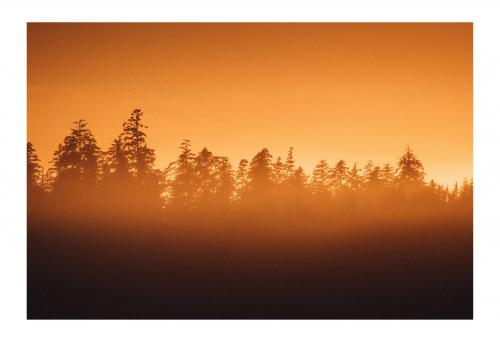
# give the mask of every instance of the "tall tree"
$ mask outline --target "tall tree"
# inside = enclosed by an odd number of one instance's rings
[[[365,166],[363,168],[363,177],[365,182],[369,182],[368,181],[373,171],[374,165],[373,161],[371,160],[369,160]]]
[[[290,147],[287,154],[287,158],[285,164],[286,177],[289,178],[293,176],[295,168],[295,162],[293,156],[293,147]]]
[[[397,181],[398,185],[403,187],[415,189],[424,186],[424,176],[425,176],[423,164],[416,156],[409,146],[407,146],[403,155],[400,159],[398,164],[397,175]]]
[[[249,191],[254,195],[262,195],[271,193],[273,191],[272,168],[272,156],[267,148],[263,148],[260,152],[255,155],[250,163],[248,175],[249,179]]]
[[[64,138],[63,144],[59,144],[51,162],[54,166],[56,173],[56,178],[54,182],[54,190],[57,191],[76,186],[80,190],[94,190],[96,185],[98,172],[98,162],[100,150],[85,120],[74,121],[75,127],[71,129],[71,133]]]
[[[307,186],[308,178],[304,171],[302,167],[299,166],[293,173],[290,179],[290,187],[293,193],[301,195],[303,195],[303,193],[307,191]]]
[[[286,164],[281,161],[281,157],[278,157],[275,163],[273,163],[272,167],[273,173],[272,171],[273,178],[273,182],[278,185],[282,184],[287,178],[287,173]]]
[[[337,162],[331,171],[331,182],[333,189],[333,191],[337,193],[342,191],[345,187],[347,183],[348,179],[348,172],[349,170],[347,166],[345,161],[341,159],[339,162]]]
[[[39,163],[40,159],[39,159],[33,146],[31,142],[27,142],[27,185],[28,191],[39,188],[41,184],[40,183],[41,178],[43,174],[43,170]]]
[[[330,194],[329,190],[330,186],[330,169],[328,163],[324,160],[320,160],[314,168],[311,183],[311,190],[315,196],[324,196]]]
[[[194,158],[194,179],[194,190],[196,194],[196,200],[200,203],[208,204],[212,200],[215,194],[217,185],[216,173],[217,161],[215,156],[205,147]]]
[[[132,173],[140,182],[144,182],[147,176],[153,173],[153,167],[155,159],[155,155],[154,150],[148,147],[146,141],[146,134],[143,130],[149,128],[140,122],[142,121],[143,112],[139,109],[134,109],[127,121],[123,123],[123,131],[120,138],[123,140],[123,148],[127,155]]]
[[[193,204],[193,200],[195,196],[195,183],[196,181],[195,176],[194,155],[191,149],[191,145],[190,140],[184,139],[179,148],[181,151],[176,161],[175,176],[171,184],[171,202],[177,207],[191,208]]]
[[[380,177],[383,184],[385,188],[391,188],[394,184],[394,183],[396,176],[394,170],[394,169],[389,163],[385,163],[382,168],[381,170]]]
[[[216,197],[219,205],[226,206],[230,204],[233,198],[235,183],[232,167],[227,157],[216,157]]]
[[[383,181],[381,177],[382,172],[379,166],[375,166],[370,173],[366,182],[366,187],[369,189],[376,190],[380,189],[383,185]]]
[[[360,171],[357,167],[357,163],[355,163],[349,173],[347,182],[349,186],[350,190],[355,191],[362,189],[363,185],[363,177],[360,173]]]
[[[106,165],[105,177],[107,175],[111,175],[118,178],[124,179],[129,175],[130,167],[127,152],[124,147],[123,141],[121,136],[114,139],[112,144],[108,150],[104,154],[104,162]]]
[[[243,159],[241,160],[240,160],[236,174],[236,197],[238,201],[242,200],[245,194],[245,192],[248,186],[248,160],[244,159]]]
[[[458,200],[459,196],[459,193],[458,182],[455,182],[453,189],[450,194],[449,199],[450,202],[454,202]]]

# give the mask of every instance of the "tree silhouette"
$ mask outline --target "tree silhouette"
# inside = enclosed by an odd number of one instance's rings
[[[274,176],[272,177],[274,184],[279,185],[286,181],[287,177],[287,171],[286,166],[288,166],[281,161],[281,157],[278,157],[275,163],[274,162],[272,166],[273,170],[272,175]]]
[[[329,196],[330,194],[329,190],[330,186],[330,169],[327,162],[325,160],[321,160],[314,168],[311,183],[311,189],[314,195],[319,198],[324,198]]]
[[[216,188],[215,190],[217,203],[223,207],[229,206],[233,198],[235,183],[234,176],[231,165],[227,157],[216,157]]]
[[[236,197],[238,202],[241,202],[244,196],[245,196],[245,192],[248,186],[248,160],[244,159],[240,160],[236,174]]]
[[[380,178],[385,188],[391,188],[393,184],[396,177],[394,170],[394,169],[389,163],[385,163],[380,171]]]
[[[42,168],[39,164],[40,159],[39,159],[33,146],[31,142],[27,142],[27,185],[28,191],[32,191],[40,187],[40,182],[43,172]]]
[[[295,169],[295,161],[293,157],[293,147],[290,147],[287,154],[287,157],[285,165],[286,174],[287,178],[291,178],[294,173]]]
[[[250,163],[249,172],[248,171],[249,181],[249,191],[254,195],[260,195],[267,194],[272,191],[273,186],[272,175],[272,156],[267,148],[263,148],[260,152],[255,155]]]
[[[141,182],[145,181],[145,178],[153,172],[153,166],[155,159],[155,155],[154,150],[148,147],[146,141],[146,135],[143,129],[149,128],[141,123],[142,119],[143,113],[140,109],[135,109],[130,115],[129,119],[123,123],[123,131],[120,137],[123,141],[123,149],[126,153],[131,170],[133,175]]]
[[[195,196],[195,176],[194,155],[191,149],[191,145],[190,141],[185,139],[182,142],[179,148],[181,152],[178,157],[176,163],[175,177],[171,184],[172,202],[175,207],[187,209],[192,207]]]
[[[424,183],[424,179],[425,175],[423,165],[417,158],[409,146],[407,145],[405,152],[399,160],[396,179],[399,186],[408,189],[414,190],[423,187]]]
[[[348,175],[348,183],[350,190],[355,191],[361,190],[363,186],[363,177],[360,173],[356,163],[355,163],[350,171]]]
[[[445,187],[432,180],[426,185],[423,165],[408,145],[399,160],[397,171],[388,162],[379,167],[369,160],[362,171],[355,162],[350,169],[342,158],[331,169],[326,160],[322,160],[315,166],[310,178],[301,167],[296,168],[291,146],[283,163],[281,156],[274,160],[268,149],[264,148],[253,157],[250,163],[243,158],[234,172],[228,157],[215,155],[205,147],[197,154],[193,153],[189,139],[181,141],[178,159],[162,171],[155,169],[155,152],[147,143],[142,110],[135,109],[123,126],[123,131],[112,143],[107,152],[101,153],[93,135],[84,120],[79,120],[58,147],[51,162],[54,166],[44,173],[32,144],[27,143],[27,179],[28,191],[32,193],[34,189],[48,196],[54,208],[62,212],[91,207],[101,215],[108,215],[114,219],[123,219],[138,216],[169,218],[187,218],[194,213],[200,217],[236,211],[240,214],[252,208],[260,208],[270,211],[277,211],[312,208],[318,213],[324,212],[326,218],[332,210],[358,210],[376,207],[380,210],[401,205],[408,201],[415,207],[420,201],[423,207],[432,203],[438,208],[445,204],[453,208],[465,208],[472,205],[473,183],[466,178],[460,187],[456,183],[451,192]]]
[[[334,192],[337,193],[342,192],[347,183],[348,179],[348,168],[345,161],[341,159],[334,167],[331,171],[331,182],[333,189]]]
[[[73,187],[73,190],[77,192],[75,195],[90,191],[95,191],[98,173],[98,161],[100,154],[100,150],[96,143],[92,133],[87,127],[87,123],[84,119],[74,122],[75,126],[69,135],[64,138],[63,144],[59,144],[51,162],[54,166],[56,177],[54,181],[54,191],[58,192],[67,190]]]

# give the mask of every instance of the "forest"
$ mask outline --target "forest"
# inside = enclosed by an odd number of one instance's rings
[[[250,159],[243,159],[233,166],[229,159],[204,148],[198,152],[192,151],[189,139],[180,142],[178,158],[163,169],[155,168],[155,150],[149,146],[142,111],[136,108],[122,125],[122,131],[107,149],[100,148],[85,119],[77,121],[57,148],[47,170],[42,168],[33,143],[27,143],[28,236],[28,318],[472,318],[472,225],[473,181],[466,179],[449,188],[428,179],[422,163],[408,145],[396,163],[349,165],[342,159],[331,165],[325,159],[318,162],[311,175],[307,175],[294,158],[292,146],[285,157],[275,157],[264,147]]]

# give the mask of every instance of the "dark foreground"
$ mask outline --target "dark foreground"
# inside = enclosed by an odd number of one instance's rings
[[[273,224],[247,221],[244,228],[237,221],[225,222],[224,228],[206,223],[202,232],[195,225],[144,223],[110,224],[90,222],[75,224],[70,222],[28,221],[28,319],[344,319],[472,319],[472,221],[463,219],[452,223],[445,220],[433,220],[419,224],[401,223],[391,225],[376,223],[353,227],[346,225],[319,228],[315,225],[272,229]]]

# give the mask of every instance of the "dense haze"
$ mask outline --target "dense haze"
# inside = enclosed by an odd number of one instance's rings
[[[342,159],[330,165],[324,160],[318,161],[311,174],[306,174],[295,159],[292,147],[284,157],[274,156],[264,147],[248,160],[233,161],[206,148],[194,152],[188,140],[181,141],[177,158],[165,169],[155,168],[156,151],[148,143],[142,110],[135,109],[123,124],[121,132],[109,147],[98,146],[90,127],[84,120],[77,121],[54,153],[50,169],[41,169],[34,145],[28,144],[28,318],[472,318],[472,180],[465,180],[450,189],[435,183],[425,172],[423,164],[409,146],[402,146],[400,159],[383,164],[347,165]]]

